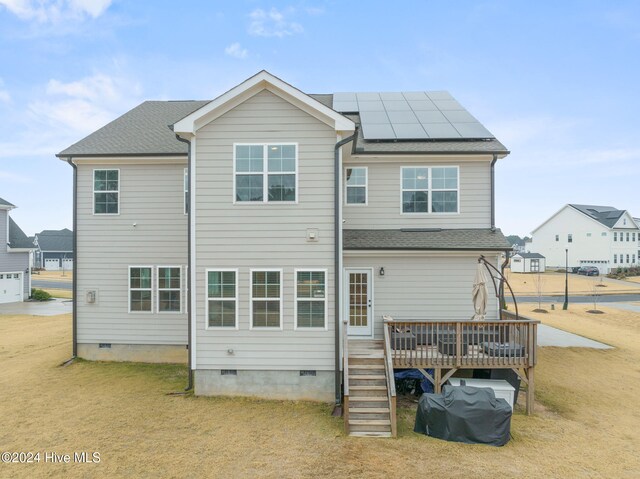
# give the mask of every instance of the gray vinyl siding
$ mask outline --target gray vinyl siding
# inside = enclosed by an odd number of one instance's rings
[[[0,238],[2,238],[2,245],[0,245],[0,273],[5,272],[22,272],[24,298],[25,300],[29,298],[30,294],[28,273],[24,273],[29,267],[29,252],[7,252],[7,228],[8,222],[7,217],[9,213],[5,210],[0,210]]]
[[[334,130],[274,94],[264,90],[197,131],[195,150],[196,158],[195,190],[196,266],[196,369],[255,369],[286,370],[305,369],[332,370],[334,366],[333,264],[334,250],[334,222],[333,154],[336,137]],[[233,204],[233,143],[259,143],[298,142],[298,204]],[[328,298],[328,331],[294,330],[294,272],[296,268],[326,268],[328,272],[326,289]],[[283,268],[283,331],[250,330],[250,268]],[[205,269],[238,268],[238,330],[205,329]],[[306,242],[307,228],[318,229],[318,242]]]
[[[470,157],[454,159],[442,156],[406,157],[398,156],[387,159],[361,157],[356,159],[345,154],[345,167],[368,166],[368,205],[343,205],[344,228],[355,229],[388,229],[412,227],[425,228],[489,228],[491,223],[491,156],[479,156],[469,162]],[[459,214],[401,214],[401,170],[402,166],[459,166]]]
[[[183,313],[128,313],[128,266],[187,265],[187,217],[184,213],[183,187],[184,164],[141,164],[95,165],[79,164],[78,169],[78,231],[77,235],[78,327],[78,343],[148,344],[187,344],[186,283],[185,267],[182,274],[183,288]],[[93,169],[120,169],[120,215],[93,215]],[[86,302],[86,290],[98,290],[98,301],[94,305]],[[156,278],[154,278],[152,300],[156,311]]]
[[[350,256],[345,253],[344,268],[373,268],[373,294],[374,336],[380,340],[383,336],[383,316],[388,315],[398,319],[430,319],[437,320],[470,319],[474,313],[472,301],[472,289],[477,267],[477,259],[481,252],[464,255],[425,255],[412,253],[383,256]],[[487,319],[497,319],[498,304],[493,287],[490,283],[487,314]],[[384,277],[378,274],[380,267],[384,267],[385,273]],[[484,253],[487,258],[492,258],[492,253]],[[494,252],[495,266],[499,264]]]

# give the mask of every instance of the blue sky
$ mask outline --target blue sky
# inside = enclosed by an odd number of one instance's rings
[[[586,203],[616,206],[640,217],[640,197],[637,193],[640,159],[640,1],[367,1],[242,1],[0,0],[0,196],[20,207],[11,214],[27,233],[71,226],[72,206],[71,168],[53,155],[146,99],[210,99],[264,68],[306,92],[448,90],[513,151],[497,165],[497,223],[505,233],[526,234],[566,203]]]

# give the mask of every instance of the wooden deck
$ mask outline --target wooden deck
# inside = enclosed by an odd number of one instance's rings
[[[501,320],[474,321],[470,320],[451,320],[445,321],[435,320],[401,319],[385,317],[385,350],[394,368],[417,368],[433,383],[436,392],[440,392],[441,388],[454,373],[460,369],[511,369],[519,375],[527,390],[527,414],[533,413],[534,393],[534,370],[537,360],[537,327],[539,321],[515,315],[507,311],[503,311]],[[433,375],[429,374],[428,369],[433,370]]]

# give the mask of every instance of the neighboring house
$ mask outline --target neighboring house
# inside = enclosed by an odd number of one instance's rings
[[[66,228],[61,230],[44,230],[33,237],[33,243],[36,248],[34,256],[34,266],[38,268],[43,268],[50,271],[69,270],[73,269],[73,232]]]
[[[147,101],[57,155],[74,167],[76,252],[74,352],[87,359],[174,361],[189,359],[197,395],[253,395],[272,398],[341,400],[343,320],[347,321],[349,339],[382,339],[384,316],[449,320],[473,317],[471,291],[480,254],[500,269],[500,257],[512,248],[494,224],[494,164],[510,152],[446,92],[338,94],[308,95],[263,70],[213,101]],[[499,299],[490,297],[486,318],[498,319]]]
[[[510,264],[512,273],[542,273],[546,272],[545,257],[538,253],[527,253],[521,252],[519,253],[515,253],[511,258]]]
[[[516,235],[510,235],[506,237],[513,249],[513,254],[520,252],[524,252],[525,250],[525,242],[528,238],[523,239]]]
[[[638,246],[640,239],[640,229],[628,211],[606,206],[567,204],[532,232],[532,242],[527,244],[528,251],[545,255],[547,267],[564,267],[568,255],[568,267],[595,266],[602,273],[607,273],[614,269],[638,264],[640,253]]]
[[[11,217],[9,213],[15,206],[0,197],[0,237],[5,238],[5,246],[0,247],[0,303],[18,302],[30,298],[31,279],[29,262],[33,247],[28,238]]]

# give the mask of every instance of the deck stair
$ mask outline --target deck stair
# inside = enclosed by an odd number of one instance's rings
[[[389,399],[387,377],[385,371],[384,341],[372,340],[350,340],[348,346],[348,387],[349,391],[348,404],[345,404],[345,421],[349,435],[354,436],[381,437],[392,437],[391,416],[391,405]]]

